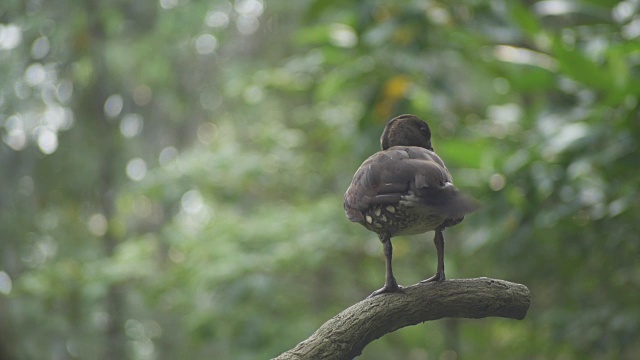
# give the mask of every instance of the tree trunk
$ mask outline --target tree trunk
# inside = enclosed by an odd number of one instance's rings
[[[483,318],[493,316],[522,320],[525,316],[530,304],[530,293],[526,286],[501,280],[485,278],[449,280],[440,283],[419,284],[405,288],[403,293],[383,294],[370,299],[366,299],[348,308],[325,323],[313,334],[294,348],[278,356],[275,360],[308,359],[352,359],[360,354],[369,343],[387,334],[403,327],[413,325],[427,321],[449,317],[456,318]]]

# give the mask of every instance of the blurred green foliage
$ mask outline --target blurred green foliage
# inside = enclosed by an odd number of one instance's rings
[[[431,123],[435,149],[445,159],[459,187],[479,198],[485,206],[447,233],[447,274],[449,278],[489,276],[527,284],[533,293],[532,305],[526,320],[445,320],[402,329],[369,345],[363,359],[556,359],[634,359],[640,356],[639,195],[640,2],[634,0],[468,1],[265,1],[261,0],[57,1],[8,1],[0,7],[0,147],[0,359],[253,359],[274,357],[310,335],[320,324],[380,286],[384,271],[380,245],[374,234],[345,220],[341,197],[358,165],[375,150],[383,124],[392,116],[413,112]],[[403,285],[413,284],[431,274],[436,261],[430,235],[394,239],[396,276]]]

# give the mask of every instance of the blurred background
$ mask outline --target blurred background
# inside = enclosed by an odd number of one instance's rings
[[[3,1],[0,14],[0,359],[45,359],[267,359],[293,347],[338,312],[366,297],[384,282],[384,260],[377,236],[345,218],[341,198],[359,164],[378,149],[380,132],[389,117],[412,112],[431,123],[434,148],[446,162],[458,186],[483,202],[483,208],[446,233],[447,278],[494,277],[528,285],[533,295],[527,319],[440,320],[402,329],[369,345],[362,359],[637,359],[640,355],[640,180],[638,146],[640,139],[640,0],[459,1],[201,0]],[[394,267],[399,283],[409,286],[433,274],[437,262],[431,234],[394,238]]]

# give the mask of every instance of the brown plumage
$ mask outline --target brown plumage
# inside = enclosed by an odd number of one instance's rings
[[[461,193],[454,187],[452,178],[444,163],[435,153],[431,145],[431,133],[427,124],[415,116],[406,114],[396,117],[388,122],[380,139],[382,150],[369,157],[356,172],[351,183],[344,196],[344,206],[346,215],[350,221],[359,223],[369,230],[377,234],[383,244],[386,262],[386,278],[384,287],[369,295],[374,296],[382,293],[401,291],[392,273],[392,250],[391,237],[398,235],[417,234],[435,230],[434,242],[438,253],[438,265],[436,274],[422,282],[433,281],[441,281],[445,279],[443,258],[444,238],[442,232],[445,228],[455,225],[462,221],[464,216],[477,208],[477,203],[469,197]]]

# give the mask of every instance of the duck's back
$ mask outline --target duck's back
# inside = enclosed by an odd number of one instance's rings
[[[360,223],[370,230],[378,233],[385,232],[391,235],[423,233],[443,225],[451,226],[461,221],[464,215],[474,210],[475,206],[472,200],[462,195],[453,185],[452,177],[441,159],[433,151],[420,147],[406,146],[397,146],[376,153],[367,159],[356,172],[351,183],[344,196],[344,206],[346,215],[351,221]]]

